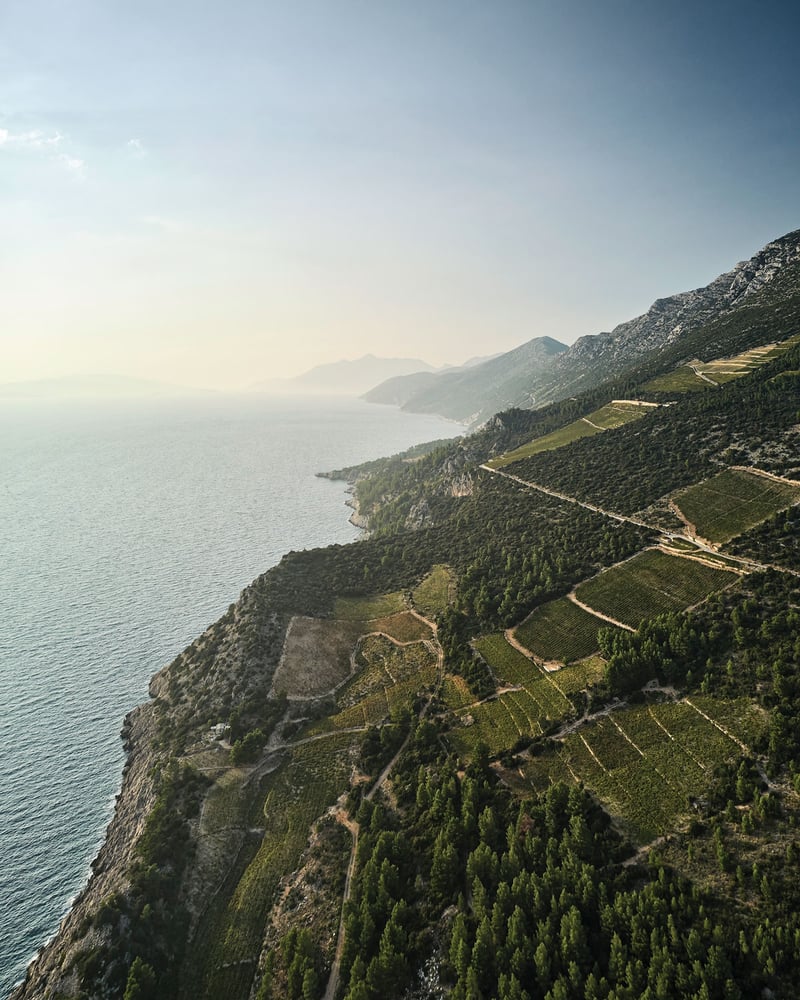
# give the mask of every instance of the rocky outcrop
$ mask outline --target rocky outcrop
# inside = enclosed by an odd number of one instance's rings
[[[512,407],[533,408],[580,393],[625,370],[653,352],[669,347],[710,322],[748,304],[756,295],[759,302],[800,292],[800,229],[768,244],[750,259],[740,263],[704,287],[657,299],[646,313],[616,326],[612,331],[583,336],[567,349],[549,338],[537,338],[465,371],[447,372],[426,378],[422,383],[411,380],[393,380],[371,391],[365,398],[374,401],[395,402],[411,412],[428,412],[459,420],[474,427],[490,419],[495,412]]]
[[[55,936],[44,946],[28,969],[25,982],[12,993],[11,1000],[48,1000],[56,996],[71,997],[80,995],[81,985],[77,962],[80,956],[98,947],[108,932],[93,921],[104,901],[116,893],[124,893],[129,884],[128,875],[135,853],[136,845],[155,800],[154,773],[159,758],[153,749],[156,728],[153,702],[137,708],[126,717],[122,733],[128,754],[121,791],[118,796],[114,815],[108,827],[105,840],[92,866],[92,875],[88,884],[76,899]]]

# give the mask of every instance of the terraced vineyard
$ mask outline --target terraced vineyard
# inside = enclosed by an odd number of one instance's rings
[[[397,591],[392,593],[375,595],[370,597],[340,597],[335,601],[334,617],[338,619],[363,622],[386,617],[407,610],[406,600],[402,592]]]
[[[576,440],[616,428],[645,416],[652,409],[632,401],[620,401],[610,403],[591,413],[587,417],[576,420],[566,426],[528,443],[487,463],[490,468],[498,469],[533,455],[560,448]]]
[[[715,568],[693,559],[670,555],[656,549],[650,549],[619,565],[614,567],[579,585],[576,590],[576,596],[594,610],[635,628],[644,620],[664,612],[681,610],[699,603],[711,593],[729,586],[739,578],[733,571]]]
[[[501,687],[511,687],[492,699],[476,705],[457,678],[446,677],[442,693],[444,702],[456,715],[457,723],[450,733],[451,742],[460,753],[470,754],[478,742],[484,742],[494,753],[513,744],[521,737],[533,737],[541,734],[545,725],[573,717],[576,711],[566,695],[581,690],[599,678],[602,673],[602,662],[570,665],[550,675],[509,644],[502,633],[477,638],[473,645],[489,665]]]
[[[390,616],[370,621],[368,627],[369,631],[381,632],[402,643],[421,641],[432,637],[432,632],[429,626],[415,615],[410,612],[401,612]]]
[[[659,393],[673,393],[680,394],[690,392],[697,392],[713,388],[712,382],[701,378],[694,369],[685,364],[673,370],[653,379],[645,384],[643,388],[646,392]]]
[[[436,565],[412,593],[413,606],[427,617],[432,618],[445,611],[451,602],[455,587],[455,577],[451,569],[444,565]]]
[[[715,766],[736,759],[744,752],[736,741],[746,734],[752,741],[764,732],[766,723],[762,712],[744,700],[733,702],[709,698],[702,706],[694,696],[691,701],[705,712],[708,706],[715,714],[711,717],[731,733],[729,737],[687,702],[665,703],[622,710],[570,734],[556,751],[532,758],[525,768],[525,777],[540,790],[552,781],[584,782],[640,843],[646,843],[670,829],[690,811],[690,799],[702,796],[712,779]]]
[[[400,646],[383,636],[367,635],[360,640],[357,655],[358,671],[337,693],[337,711],[314,724],[307,731],[310,736],[334,730],[378,725],[387,719],[395,709],[410,706],[418,693],[433,686],[437,678],[437,653],[431,643],[422,641]]]
[[[253,817],[254,826],[259,823],[266,829],[261,845],[239,879],[236,889],[224,907],[216,910],[213,899],[191,954],[191,972],[187,974],[185,996],[246,1000],[252,984],[253,971],[260,952],[265,923],[280,877],[294,868],[308,840],[310,826],[347,787],[358,742],[353,736],[334,734],[329,738],[295,748],[282,765],[265,779],[263,809],[259,817]]]
[[[736,379],[756,370],[762,365],[780,356],[800,341],[800,335],[796,335],[778,343],[769,344],[748,350],[736,355],[707,362],[698,360],[690,365],[683,365],[676,369],[646,383],[643,387],[646,392],[663,393],[673,392],[680,393],[708,389]]]
[[[684,491],[675,498],[675,502],[689,522],[695,525],[698,535],[716,543],[726,542],[800,500],[800,487],[741,470],[727,469],[708,480]]]
[[[515,638],[527,649],[542,660],[566,663],[589,656],[598,650],[597,634],[600,627],[607,627],[608,623],[586,611],[565,597],[540,606],[514,630]]]

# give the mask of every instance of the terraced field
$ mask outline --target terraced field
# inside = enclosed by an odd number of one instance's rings
[[[541,734],[546,725],[574,717],[576,711],[567,696],[582,690],[602,677],[604,662],[599,657],[573,664],[551,673],[546,672],[508,643],[503,634],[493,634],[476,639],[473,645],[490,666],[503,693],[477,705],[461,678],[446,676],[442,691],[443,702],[455,713],[456,723],[449,736],[455,748],[468,757],[478,742],[483,742],[495,753],[514,744],[521,737],[533,737]]]
[[[576,596],[594,610],[636,629],[643,620],[664,612],[681,610],[699,603],[711,593],[729,586],[739,578],[735,572],[709,566],[696,560],[667,554],[655,548],[643,552],[626,562],[614,567],[579,585],[576,590]]]
[[[432,570],[412,593],[412,600],[415,608],[427,617],[432,618],[446,610],[453,598],[455,587],[455,576],[450,568],[442,564],[434,566]]]
[[[532,758],[525,768],[525,777],[539,790],[556,780],[585,783],[640,843],[648,843],[689,813],[691,799],[702,796],[718,764],[736,759],[744,752],[736,741],[746,734],[751,740],[763,733],[766,723],[762,712],[746,701],[727,702],[709,698],[701,706],[695,697],[691,701],[715,720],[711,722],[687,702],[669,703],[625,709],[584,727],[567,737],[556,751]],[[726,736],[713,722],[721,725],[732,734]]]
[[[655,393],[674,393],[678,394],[701,391],[713,388],[712,382],[702,379],[689,365],[684,365],[651,380],[643,386],[643,391]]]
[[[631,401],[614,401],[583,418],[577,420],[560,429],[528,443],[487,463],[491,468],[498,469],[541,452],[557,449],[581,438],[594,435],[623,425],[644,416],[650,411],[651,407],[639,405]]]
[[[389,616],[407,609],[405,598],[402,592],[396,592],[365,597],[336,598],[333,618],[345,620],[365,622]]]
[[[359,643],[357,657],[358,672],[338,691],[336,703],[337,711],[314,724],[307,731],[308,736],[336,730],[376,725],[382,722],[397,708],[410,707],[418,693],[434,685],[437,678],[437,652],[430,642],[420,642],[399,646],[383,636],[367,635]]]
[[[608,626],[607,622],[587,612],[565,597],[540,606],[514,630],[515,638],[527,649],[542,660],[566,663],[586,657],[598,650],[597,635],[599,628]]]
[[[745,375],[782,354],[800,341],[800,333],[778,343],[769,344],[743,352],[737,355],[706,362],[699,360],[680,367],[650,381],[642,388],[646,391],[659,393],[666,392],[679,393],[709,389]]]
[[[432,638],[433,634],[430,627],[418,617],[410,612],[401,612],[384,618],[380,618],[369,622],[368,630],[383,633],[402,643],[419,641]]]
[[[281,876],[294,869],[308,839],[310,826],[347,787],[358,740],[351,735],[333,734],[330,738],[295,748],[280,767],[265,779],[262,813],[250,819],[255,829],[258,825],[264,830],[260,845],[241,876],[229,901],[217,910],[211,903],[187,962],[185,995],[210,1000],[244,1000],[248,997],[263,938],[265,922]]]
[[[726,542],[800,500],[800,488],[762,476],[740,470],[728,469],[709,479],[678,494],[674,502],[690,523],[694,525],[700,537],[716,543]]]

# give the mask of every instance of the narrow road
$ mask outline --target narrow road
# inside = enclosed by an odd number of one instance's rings
[[[724,558],[740,565],[747,572],[773,570],[800,577],[800,571],[772,564],[766,564],[747,558],[719,552],[717,548],[691,535],[670,531],[666,531],[662,528],[633,517],[606,510],[596,505],[578,499],[504,471],[482,464],[479,468],[491,474],[503,477],[529,489],[543,493],[565,502],[570,503],[617,521],[634,525],[671,539],[684,541],[711,555]],[[674,556],[691,558],[692,554],[675,551]],[[753,468],[746,471],[757,472]]]

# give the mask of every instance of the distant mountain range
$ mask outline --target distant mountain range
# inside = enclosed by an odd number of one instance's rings
[[[496,413],[509,407],[528,408],[539,407],[597,386],[605,379],[620,374],[649,355],[685,345],[689,358],[707,351],[714,357],[713,321],[750,304],[753,293],[773,288],[777,302],[796,291],[797,264],[800,259],[800,230],[772,242],[747,261],[742,262],[704,287],[657,300],[645,314],[618,325],[612,331],[582,337],[568,348],[547,336],[536,338],[511,351],[475,365],[471,368],[393,378],[365,394],[370,402],[395,404],[410,412],[435,413],[476,427]],[[704,332],[700,341],[693,335],[702,328]]]
[[[565,345],[549,337],[539,337],[508,352],[468,365],[438,373],[419,373],[391,379],[366,393],[364,398],[371,402],[392,403],[412,412],[435,413],[469,424],[479,423],[496,412],[512,406],[532,406],[536,401],[527,388],[550,369],[554,358],[569,350]]]
[[[432,373],[437,369],[421,359],[397,358],[383,358],[368,354],[356,360],[345,360],[319,365],[296,377],[265,380],[251,386],[252,391],[287,394],[300,393],[360,395],[387,379],[423,372]]]

